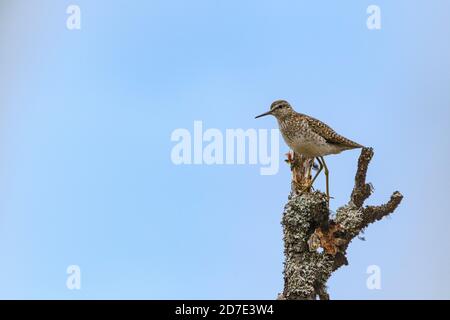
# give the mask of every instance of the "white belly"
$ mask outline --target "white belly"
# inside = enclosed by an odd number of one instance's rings
[[[305,139],[301,140],[297,140],[294,142],[286,141],[289,147],[295,152],[311,158],[321,156],[340,153],[342,150],[333,145],[328,144],[324,141],[315,141]]]
[[[309,128],[306,123],[301,124],[299,132],[294,136],[286,134],[287,128],[288,123],[279,121],[278,120],[281,131],[283,137],[288,146],[295,152],[311,158],[316,157],[340,153],[343,149],[335,145],[327,143],[325,139]]]

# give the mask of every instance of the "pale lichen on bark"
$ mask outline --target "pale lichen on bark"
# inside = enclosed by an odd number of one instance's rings
[[[346,253],[347,248],[352,239],[356,237],[370,224],[392,213],[400,203],[403,197],[399,191],[393,193],[389,202],[380,206],[364,206],[364,202],[373,192],[372,186],[366,182],[366,176],[369,163],[373,156],[373,149],[364,147],[359,158],[354,187],[349,202],[345,205],[337,209],[335,218],[331,218],[325,194],[319,191],[309,192],[300,192],[299,186],[305,185],[310,177],[304,174],[310,171],[304,169],[312,164],[311,160],[295,155],[296,162],[292,165],[297,167],[297,182],[292,184],[292,190],[284,210],[282,222],[284,237],[284,252],[285,256],[284,269],[284,288],[283,293],[279,294],[278,299],[330,299],[326,289],[326,284],[332,273],[342,266],[348,264]]]

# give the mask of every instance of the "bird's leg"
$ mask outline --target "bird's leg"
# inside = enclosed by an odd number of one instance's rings
[[[319,164],[319,168],[316,173],[314,177],[311,181],[310,186],[311,188],[313,185],[313,184],[320,173],[323,169],[324,168],[323,164],[319,158],[316,158]]]
[[[326,180],[326,191],[328,206],[329,207],[330,198],[329,189],[329,171],[326,164],[324,159],[322,155],[320,158],[321,159],[325,174]]]

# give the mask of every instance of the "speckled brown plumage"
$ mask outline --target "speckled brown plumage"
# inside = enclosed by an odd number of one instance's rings
[[[316,133],[325,138],[325,140],[329,143],[337,144],[350,149],[357,148],[362,148],[363,146],[355,142],[340,135],[327,125],[321,121],[307,115],[299,114],[299,116],[305,118],[308,122],[310,126]]]
[[[353,149],[362,147],[363,146],[336,133],[331,127],[317,119],[297,112],[291,107],[289,103],[283,100],[277,100],[272,104],[269,112],[263,115],[269,114],[274,115],[278,122],[280,130],[284,139],[291,149],[300,154],[311,157],[316,157],[339,153],[345,150]]]
[[[349,149],[362,148],[363,146],[338,134],[329,126],[317,119],[297,112],[293,109],[287,101],[283,100],[278,100],[272,103],[269,111],[258,116],[256,118],[268,115],[273,115],[277,119],[282,136],[289,147],[296,153],[309,158],[315,158],[319,164],[319,168],[316,174],[311,181],[303,190],[308,190],[313,184],[320,172],[324,169],[326,178],[326,189],[328,204],[330,199],[329,188],[329,172],[327,166],[323,157],[331,154],[337,154]],[[297,175],[295,171],[295,167],[293,167],[293,180],[294,184],[298,184],[297,179]],[[309,172],[307,177],[312,177]]]

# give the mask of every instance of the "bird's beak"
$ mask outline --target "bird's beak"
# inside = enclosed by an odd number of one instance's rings
[[[262,114],[255,117],[255,119],[269,115],[273,114],[272,113],[272,111],[267,111],[269,112],[266,112]]]

